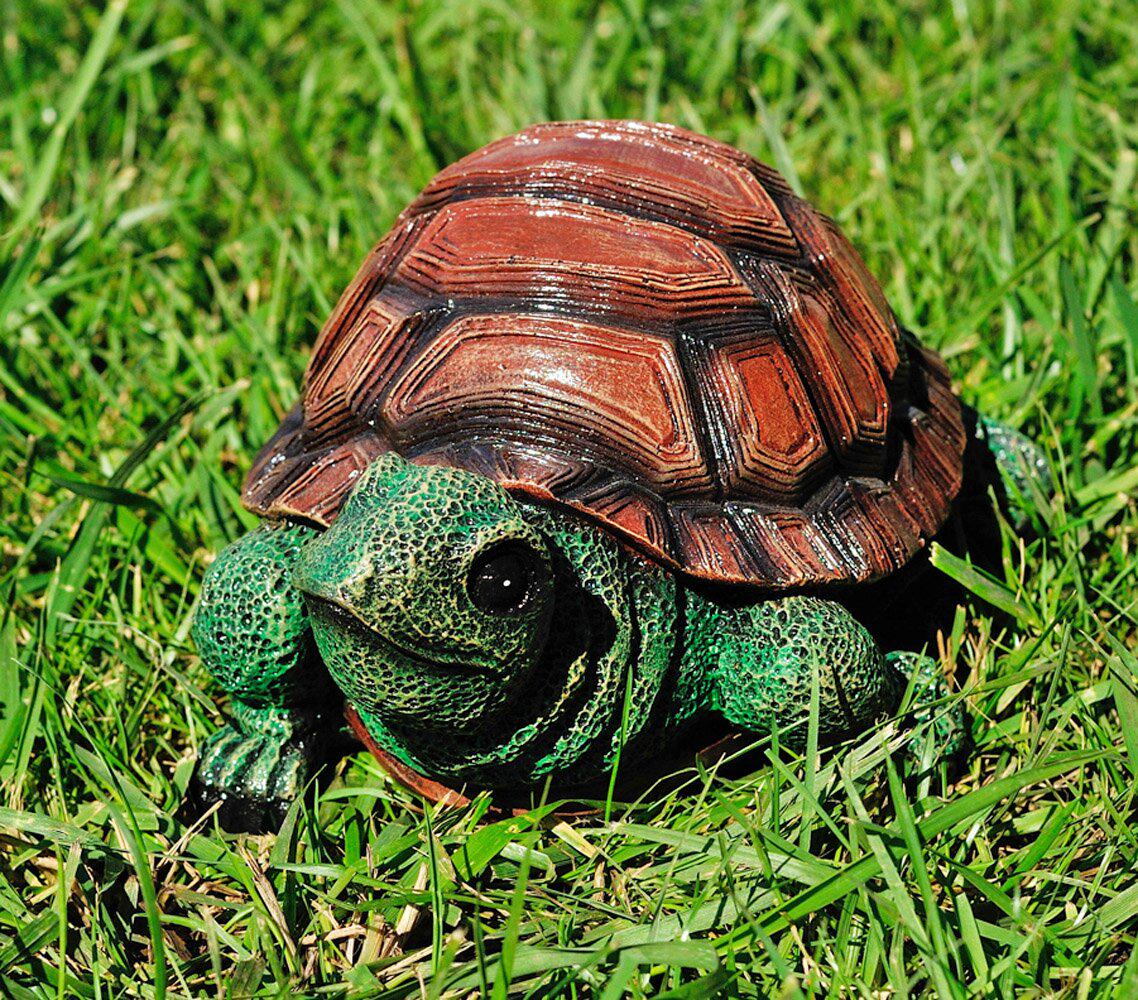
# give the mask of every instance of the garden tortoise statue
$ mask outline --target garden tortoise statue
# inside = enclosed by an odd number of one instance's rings
[[[797,196],[777,173],[734,148],[675,127],[620,120],[540,124],[478,150],[437,175],[371,253],[319,334],[298,402],[254,462],[242,498],[264,523],[222,551],[206,574],[192,632],[205,664],[232,697],[232,722],[205,743],[195,777],[200,801],[223,800],[231,826],[271,824],[310,778],[348,703],[371,744],[410,770],[452,786],[524,789],[551,777],[571,788],[659,753],[697,719],[715,713],[730,727],[762,734],[780,728],[783,745],[804,742],[813,697],[822,740],[857,733],[895,709],[914,676],[934,699],[945,694],[935,661],[914,653],[884,651],[847,608],[853,588],[898,572],[941,528],[970,473],[965,447],[977,438],[1021,495],[1033,479],[1046,490],[1046,463],[1028,439],[961,406],[942,361],[900,328],[878,285],[834,223]],[[945,756],[961,748],[967,731],[958,708],[932,726]]]

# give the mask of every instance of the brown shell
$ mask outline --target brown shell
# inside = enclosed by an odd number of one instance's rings
[[[874,579],[902,566],[941,525],[960,486],[965,437],[960,406],[940,358],[902,333],[876,282],[834,223],[793,194],[780,175],[736,149],[675,127],[622,121],[546,123],[488,145],[440,172],[373,250],[322,329],[308,367],[301,399],[259,455],[244,489],[245,504],[256,513],[329,523],[362,467],[391,448],[418,463],[458,466],[490,477],[512,490],[568,506],[595,518],[648,556],[697,578],[777,589]]]

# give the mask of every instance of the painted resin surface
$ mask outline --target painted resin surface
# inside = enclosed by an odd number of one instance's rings
[[[987,502],[989,484],[1023,504],[1048,490],[1046,461],[1025,437],[961,408],[941,361],[899,328],[878,286],[833,222],[795,195],[774,171],[726,145],[674,127],[631,122],[568,122],[539,125],[479,150],[438,174],[371,253],[319,334],[298,401],[256,459],[242,496],[265,524],[221,553],[206,577],[193,632],[204,661],[232,698],[232,721],[203,747],[194,788],[203,805],[221,799],[228,825],[258,828],[275,823],[329,754],[347,701],[371,743],[402,766],[453,787],[533,788],[547,778],[575,787],[660,756],[700,719],[802,745],[813,704],[823,740],[858,733],[895,710],[909,684],[935,703],[946,693],[936,661],[914,652],[887,652],[851,612],[850,589],[898,572],[943,525],[959,495]],[[935,711],[929,759],[957,755],[969,740],[962,708]]]

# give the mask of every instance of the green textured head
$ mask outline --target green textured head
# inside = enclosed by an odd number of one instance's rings
[[[306,545],[294,572],[294,582],[307,597],[315,640],[333,678],[362,714],[414,729],[459,733],[483,726],[525,690],[544,648],[553,602],[553,575],[548,544],[526,517],[524,508],[500,487],[484,477],[449,468],[415,466],[390,453],[373,462],[360,478],[331,528]]]

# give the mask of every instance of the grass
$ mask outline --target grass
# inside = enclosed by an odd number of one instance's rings
[[[1070,996],[1138,996],[1138,829],[1132,825],[1138,763],[1138,505],[1138,156],[1138,23],[1124,0],[884,4],[575,2],[444,0],[403,4],[134,0],[95,5],[7,0],[0,7],[0,989],[3,997],[388,996]],[[984,577],[942,555],[937,562],[1007,614],[968,606],[936,650],[972,709],[978,750],[958,781],[913,776],[890,724],[850,744],[801,758],[769,751],[764,768],[740,779],[698,771],[684,791],[613,806],[610,818],[555,824],[538,813],[484,822],[485,799],[462,811],[424,810],[361,753],[347,760],[320,799],[292,813],[276,837],[235,837],[174,819],[200,741],[219,724],[222,707],[188,640],[188,621],[205,561],[253,522],[237,504],[242,473],[293,398],[315,331],[368,248],[438,166],[532,120],[580,115],[668,119],[730,141],[772,163],[840,221],[881,279],[901,319],[946,355],[963,396],[1044,443],[1062,487],[1026,543],[1006,534],[1002,574]]]

